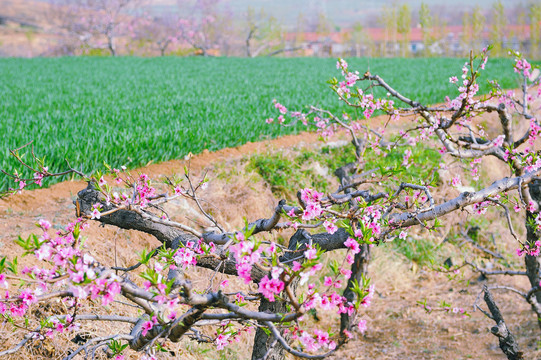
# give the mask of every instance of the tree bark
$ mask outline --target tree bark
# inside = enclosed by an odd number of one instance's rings
[[[370,247],[367,243],[360,246],[361,251],[355,255],[354,262],[351,268],[352,273],[343,294],[347,301],[353,303],[355,300],[355,293],[353,289],[355,282],[360,283],[362,276],[366,276],[368,269],[368,265],[370,261]],[[336,170],[335,174],[339,179],[342,186],[346,186],[350,184],[350,179],[349,174],[354,173],[358,164],[354,163],[350,163]],[[352,326],[350,316],[346,313],[342,313],[341,316],[340,333],[341,337],[345,338],[344,330],[350,331]],[[363,144],[353,141],[358,159],[361,156]],[[350,206],[355,206],[356,202],[353,198],[350,202]],[[354,189],[348,188],[345,193],[351,193]]]
[[[492,327],[491,331],[499,340],[499,344],[502,351],[507,357],[510,360],[519,360],[523,359],[523,355],[512,333],[509,331],[501,313],[494,300],[486,285],[483,287],[484,294],[484,299],[492,315],[493,320],[496,322],[496,326]]]
[[[526,254],[525,257],[525,261],[526,271],[531,287],[539,286],[541,278],[540,269],[540,264],[541,258],[537,256],[533,256]],[[539,240],[539,234],[528,224],[535,223],[535,218],[540,214],[527,211],[526,215],[527,244],[532,248],[535,247],[535,242]],[[541,181],[535,180],[529,184],[529,191],[533,201],[537,202],[539,205],[541,202]],[[534,296],[536,297],[537,303],[541,303],[541,292],[537,292]],[[538,325],[541,330],[541,318],[538,317]]]
[[[347,300],[349,302],[355,302],[355,294],[353,290],[354,282],[360,283],[363,275],[366,276],[368,271],[368,267],[370,260],[370,248],[368,244],[363,244],[359,253],[355,255],[354,263],[352,265],[352,274],[348,281],[347,287],[344,291],[343,295]],[[344,330],[351,331],[352,325],[350,316],[346,313],[342,313],[341,316],[340,333],[343,334]]]
[[[114,36],[110,34],[107,35],[108,43],[108,48],[112,56],[115,57],[116,55],[116,47],[114,41]]]
[[[257,328],[254,340],[254,344],[252,352],[252,360],[281,360],[285,358],[285,350],[279,342],[275,342],[275,340],[271,333],[267,334],[262,328]],[[275,313],[287,313],[286,303],[282,301],[269,302],[266,298],[262,298],[258,311],[260,312]]]
[[[277,342],[272,334],[268,333],[261,328],[257,328],[254,340],[254,345],[252,353],[252,360],[281,360],[285,358],[285,350],[281,344]],[[306,249],[306,244],[309,238],[305,230],[299,229],[290,239],[288,247],[290,251],[280,258],[281,262],[287,261],[297,257]],[[259,312],[278,313],[288,313],[287,304],[285,301],[277,300],[273,302],[268,301],[266,298],[262,298],[259,308]],[[297,280],[289,285],[294,295],[297,285]],[[302,245],[297,247],[297,243]],[[282,329],[279,333],[283,334]]]

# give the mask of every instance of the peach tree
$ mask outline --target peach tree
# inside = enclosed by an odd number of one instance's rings
[[[459,95],[438,106],[425,105],[401,93],[376,74],[355,72],[342,58],[336,63],[340,78],[329,81],[335,96],[351,111],[337,114],[312,106],[307,111],[293,112],[275,100],[278,117],[266,120],[286,125],[301,122],[328,137],[340,129],[350,135],[356,161],[337,165],[336,175],[341,183],[334,192],[323,193],[311,187],[299,189],[297,203],[279,201],[268,217],[245,223],[243,228],[231,229],[220,223],[204,205],[203,198],[208,176],[194,176],[186,166],[184,174],[155,181],[145,174],[107,166],[107,171],[87,174],[70,167],[63,173],[52,173],[28,145],[10,152],[21,164],[21,173],[7,174],[17,184],[2,195],[14,195],[32,184],[40,186],[44,178],[74,173],[89,182],[77,195],[74,220],[58,231],[44,218],[38,222],[38,233],[17,241],[27,256],[35,257],[34,266],[19,269],[17,258],[0,260],[0,286],[5,290],[0,300],[0,315],[20,333],[24,333],[18,344],[0,355],[15,353],[25,346],[65,332],[81,334],[86,321],[128,325],[129,331],[118,331],[83,340],[64,357],[69,360],[80,354],[93,358],[101,347],[111,357],[123,360],[128,348],[148,359],[159,358],[159,351],[184,338],[215,345],[218,350],[235,344],[245,332],[255,332],[252,359],[282,359],[288,353],[301,358],[323,359],[346,345],[355,332],[363,333],[370,325],[365,318],[375,291],[367,272],[372,247],[407,239],[409,227],[419,226],[431,230],[437,229],[448,214],[465,210],[479,215],[495,207],[506,212],[511,232],[516,239],[518,256],[525,257],[525,272],[532,287],[523,295],[540,317],[539,237],[541,192],[539,178],[541,163],[536,146],[540,128],[531,104],[541,96],[538,72],[517,53],[514,68],[521,78],[521,92],[505,91],[493,81],[491,94],[478,97],[478,78],[487,61],[487,49],[478,56],[471,56],[458,75],[449,79]],[[419,143],[440,143],[440,151],[469,164],[471,179],[479,179],[479,164],[485,156],[493,156],[509,167],[509,175],[450,199],[436,197],[438,184],[430,178],[403,179],[402,170],[410,166],[423,166],[421,158],[416,165],[413,149]],[[127,268],[99,262],[88,249],[85,231],[91,222],[152,234],[163,245],[154,250],[138,249],[140,260]],[[166,205],[177,198],[188,199],[209,223],[203,230],[172,219]],[[522,356],[487,288],[485,298],[497,326],[493,330],[509,359]],[[373,168],[366,160],[367,151],[383,157],[400,151],[400,166]],[[528,236],[520,240],[510,222],[510,208],[523,214]],[[496,132],[485,129],[475,120],[484,113],[497,113],[500,126]],[[312,319],[318,314],[335,315],[337,320],[330,328],[322,328]],[[59,299],[64,306],[53,314],[34,310]],[[218,272],[240,280],[244,287],[227,280],[214,287],[213,280]],[[376,129],[370,118],[378,111],[389,116],[384,126]],[[287,244],[276,241],[266,234],[291,229]],[[390,135],[405,115],[414,115],[416,121]],[[131,316],[121,315],[117,307],[122,303],[137,309]],[[194,272],[209,281],[193,283],[185,274]],[[89,302],[100,305],[108,311],[88,311]],[[458,186],[463,180],[455,173],[451,185]],[[20,154],[30,151],[30,161]]]

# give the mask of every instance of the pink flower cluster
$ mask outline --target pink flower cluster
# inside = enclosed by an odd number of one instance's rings
[[[405,166],[407,169],[411,164],[409,162],[409,160],[412,155],[412,151],[410,149],[406,149],[403,156],[402,166]]]
[[[273,100],[275,108],[279,110],[279,112],[283,115],[285,115],[287,112],[288,111],[286,107],[275,100]]]
[[[534,244],[534,245],[530,247],[530,245],[526,244],[523,245],[525,246],[521,249],[517,249],[517,255],[520,256],[527,254],[531,256],[538,256],[541,252],[541,241],[537,240]]]
[[[24,316],[29,306],[38,301],[40,295],[49,290],[49,285],[66,287],[70,290],[75,298],[84,298],[101,299],[102,305],[107,305],[121,292],[120,279],[108,272],[100,273],[100,268],[96,266],[96,262],[92,256],[82,252],[77,242],[81,232],[89,226],[80,219],[67,225],[66,232],[57,231],[55,237],[51,237],[47,231],[52,227],[49,222],[43,219],[38,221],[38,225],[44,232],[35,244],[34,254],[38,260],[47,262],[51,265],[46,268],[35,266],[31,268],[26,267],[21,271],[21,275],[27,275],[36,280],[36,289],[28,287],[22,290],[17,297],[17,301],[11,302],[9,310],[3,301],[7,301],[11,299],[7,292],[4,300],[0,300],[0,313],[5,313],[8,309],[13,316]],[[67,317],[65,321],[57,319],[52,321],[53,327],[56,331],[61,332],[65,329],[73,329],[76,325]],[[0,274],[0,286],[8,287],[5,274]],[[48,330],[47,335],[52,336],[52,332]],[[56,280],[63,277],[63,281]]]
[[[476,158],[470,162],[470,166],[471,168],[470,173],[471,175],[473,180],[475,181],[479,180],[479,171],[478,164],[481,163],[482,159],[483,158]]]
[[[275,302],[275,295],[279,295],[284,289],[284,282],[277,278],[273,276],[270,280],[266,274],[265,277],[260,281],[259,286],[259,292],[271,302]]]
[[[306,351],[312,352],[316,352],[322,348],[327,348],[325,349],[331,350],[335,349],[337,345],[335,341],[331,340],[328,332],[317,329],[314,329],[313,334],[311,334],[307,331],[301,330],[299,331],[299,335],[295,334],[293,337],[294,339],[298,339]]]
[[[523,59],[516,58],[515,60],[514,71],[517,73],[522,73],[525,77],[529,77],[530,75],[531,66],[528,62],[527,60]]]
[[[364,227],[371,230],[373,236],[378,237],[381,233],[381,228],[382,214],[379,208],[375,206],[369,206],[364,209],[362,217],[360,219]],[[357,229],[354,233],[355,237],[361,239],[365,242],[369,243],[373,242],[374,238],[368,238],[370,239],[363,238],[363,234],[361,230]]]
[[[176,264],[184,269],[191,265],[194,266],[197,264],[197,260],[196,253],[190,249],[193,248],[193,242],[188,242],[185,247],[183,247],[177,250],[173,258]]]
[[[484,201],[482,202],[473,204],[473,210],[479,215],[485,214],[489,206],[493,204],[489,201]]]
[[[136,178],[127,172],[125,178],[123,178],[121,173],[127,169],[123,166],[122,171],[117,169],[112,169],[113,175],[117,184],[125,183],[128,188],[135,190],[135,195],[131,196],[125,193],[120,194],[116,193],[111,194],[110,188],[106,187],[102,188],[106,181],[102,178],[98,181],[98,185],[100,185],[100,190],[104,191],[106,196],[106,200],[108,204],[112,202],[116,205],[122,205],[126,206],[133,205],[138,205],[142,208],[146,208],[150,202],[155,196],[157,191],[151,184],[150,177],[146,174],[140,174]],[[183,189],[175,189],[175,194],[178,194]]]
[[[240,232],[236,234],[236,237],[239,242],[231,247],[230,251],[233,253],[236,261],[236,267],[238,274],[247,284],[251,282],[251,270],[254,264],[256,264],[260,260],[263,249],[261,246],[256,247],[254,241],[249,239],[245,239],[244,235]]]
[[[309,188],[301,189],[301,200],[306,204],[302,217],[303,220],[308,221],[318,217],[322,214],[324,209],[320,206],[320,202],[322,199],[324,194],[320,193],[315,190]]]

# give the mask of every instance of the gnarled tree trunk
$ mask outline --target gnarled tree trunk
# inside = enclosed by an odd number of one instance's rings
[[[354,262],[351,269],[352,270],[352,274],[348,281],[348,283],[343,295],[347,300],[349,302],[354,302],[355,298],[355,294],[353,290],[354,282],[360,283],[361,277],[366,275],[368,271],[368,265],[370,261],[370,248],[368,244],[363,244],[359,253],[355,255]],[[342,335],[344,330],[350,331],[352,326],[350,316],[346,313],[342,313],[341,318],[340,331]]]
[[[254,340],[254,346],[252,352],[252,360],[281,360],[285,358],[285,350],[281,344],[270,334],[265,331],[261,328],[257,328]],[[300,253],[305,250],[309,237],[305,230],[300,229],[291,237],[288,246],[290,251],[280,258],[281,263],[298,257]],[[286,313],[289,311],[286,306],[286,302],[278,300],[271,302],[264,298],[262,298],[258,311],[262,312],[277,313]],[[289,285],[294,294],[297,286],[297,281],[295,281]]]
[[[539,286],[541,278],[540,269],[540,264],[541,258],[537,256],[533,256],[526,254],[525,259],[526,270],[529,281],[532,288],[538,286]],[[535,223],[535,219],[539,213],[534,213],[527,211],[526,216],[527,242],[532,249],[536,241],[540,239],[538,232],[528,224]],[[533,201],[534,201],[541,205],[541,181],[535,180],[529,184],[529,191]],[[541,292],[537,292],[534,296],[536,297],[537,303],[541,303]],[[541,330],[541,318],[538,317],[538,324]]]

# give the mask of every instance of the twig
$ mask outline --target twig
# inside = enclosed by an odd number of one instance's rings
[[[312,355],[302,352],[293,349],[281,335],[277,328],[274,325],[274,324],[266,320],[264,323],[266,327],[270,330],[276,340],[283,346],[286,351],[295,356],[307,359],[323,359],[327,357],[336,351],[337,351],[341,344],[341,343],[334,349],[326,353],[319,355]]]
[[[94,343],[99,342],[111,340],[129,340],[133,339],[133,336],[126,334],[119,334],[115,335],[112,335],[94,338],[89,340],[83,345],[71,353],[67,356],[62,359],[65,360],[70,360],[74,358],[79,353],[84,350],[86,351],[87,347]]]
[[[477,248],[482,251],[486,253],[495,257],[495,258],[504,259],[504,257],[500,254],[490,250],[484,247],[477,243],[461,228],[461,230],[460,230],[464,240],[470,243]]]
[[[484,300],[488,307],[491,314],[492,314],[491,318],[496,322],[496,326],[492,327],[491,331],[499,340],[499,344],[502,351],[507,357],[510,360],[518,360],[523,359],[523,355],[519,348],[517,343],[514,337],[508,328],[499,309],[496,304],[494,299],[487,286],[483,286]]]

